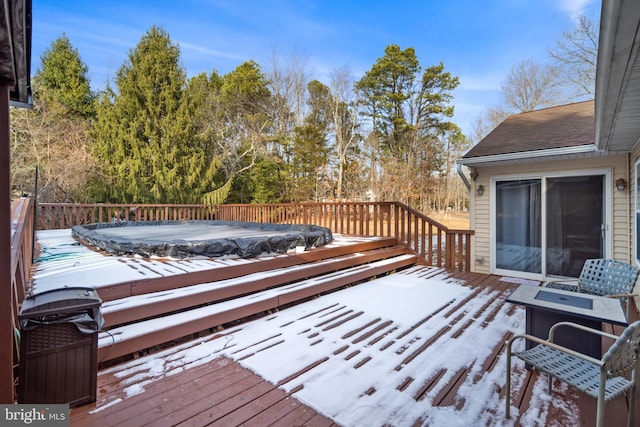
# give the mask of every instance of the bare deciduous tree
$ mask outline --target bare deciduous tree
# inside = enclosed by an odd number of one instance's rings
[[[305,113],[307,96],[306,92],[308,83],[311,79],[311,73],[308,62],[308,58],[297,52],[293,52],[283,61],[276,49],[272,49],[270,63],[271,69],[267,74],[270,89],[273,96],[276,134],[290,134],[295,127],[303,124]]]
[[[48,111],[42,102],[36,102],[33,110],[11,109],[11,123],[12,139],[11,143],[12,171],[12,189],[14,196],[35,191],[35,167],[39,166],[38,198],[44,202],[88,202],[85,187],[93,172],[95,160],[88,150],[88,139],[89,123],[86,119],[68,116],[64,118]]]
[[[329,112],[335,138],[335,150],[337,158],[337,169],[336,196],[339,200],[343,195],[343,187],[344,171],[347,160],[347,154],[352,147],[357,141],[358,116],[354,88],[354,79],[350,71],[347,67],[341,67],[332,71],[331,76],[330,88],[331,94],[330,101]]]
[[[560,72],[558,68],[548,65],[540,65],[531,60],[524,60],[514,66],[503,83],[502,88],[505,104],[518,112],[525,112],[532,111],[538,108],[556,105],[562,102],[561,85]]]
[[[595,80],[598,46],[598,28],[588,16],[580,15],[576,28],[572,31],[567,31],[563,32],[561,37],[556,44],[555,49],[549,51],[549,55],[556,61],[573,88],[575,89],[575,97],[591,96],[595,96]]]
[[[488,108],[476,118],[473,124],[472,133],[470,136],[471,141],[475,144],[481,140],[486,136],[505,119],[511,114],[501,106],[494,106]]]

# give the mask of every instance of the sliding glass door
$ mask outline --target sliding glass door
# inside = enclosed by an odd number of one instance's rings
[[[579,275],[585,260],[591,258],[600,258],[604,256],[604,206],[603,202],[604,184],[604,175],[592,176],[550,178],[546,179],[547,189],[547,200],[546,209],[547,213],[546,242],[547,275],[575,277]]]
[[[586,175],[580,176],[546,177],[531,179],[499,180],[495,182],[495,269],[526,273],[534,276],[556,276],[577,277],[586,259],[603,257],[605,252],[604,237],[605,211],[605,175]]]
[[[541,273],[542,224],[541,209],[541,179],[531,179],[529,180],[520,180],[500,181],[496,182],[496,268],[534,273]]]

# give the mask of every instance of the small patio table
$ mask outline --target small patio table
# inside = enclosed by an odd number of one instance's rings
[[[519,285],[505,301],[517,304],[524,305],[526,309],[526,333],[544,339],[548,339],[551,326],[562,321],[569,321],[596,329],[601,330],[602,322],[625,326],[628,324],[621,302],[617,299],[537,286],[527,285]],[[602,337],[598,335],[589,333],[571,328],[558,328],[553,340],[560,345],[590,356],[600,360],[602,356]],[[527,349],[533,347],[535,343],[527,341]]]

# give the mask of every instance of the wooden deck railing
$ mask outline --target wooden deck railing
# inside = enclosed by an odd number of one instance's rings
[[[339,234],[398,238],[399,243],[405,245],[418,255],[425,264],[460,271],[470,271],[471,230],[453,230],[404,204],[396,202],[319,202],[315,203],[252,204],[199,205],[103,204],[64,204],[44,203],[38,204],[37,221],[39,229],[52,229],[69,228],[76,225],[117,220],[139,221],[178,220],[221,220],[251,222],[305,224],[324,226]]]
[[[30,271],[32,263],[34,236],[33,232],[34,220],[34,204],[31,198],[21,198],[13,201],[12,206],[12,221],[11,228],[12,232],[11,245],[11,259],[12,287],[17,295],[17,302],[22,304],[30,276]]]
[[[13,342],[12,348],[2,352],[1,363],[10,363],[15,367],[19,361],[19,353],[18,316],[20,306],[26,295],[32,262],[33,248],[34,205],[31,198],[21,198],[13,201],[11,208],[11,250],[10,254],[11,260],[10,266],[11,284],[11,299],[6,303],[11,312],[12,323],[3,327],[1,334],[8,334],[12,337],[3,337],[2,342]],[[15,395],[15,376],[12,381]]]

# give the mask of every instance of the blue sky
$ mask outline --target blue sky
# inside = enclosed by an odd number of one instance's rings
[[[553,47],[563,32],[573,30],[578,13],[586,14],[597,22],[600,10],[599,0],[335,0],[132,0],[128,1],[54,0],[33,0],[33,72],[40,67],[40,56],[64,32],[89,68],[89,75],[93,89],[103,88],[127,59],[127,54],[153,24],[163,27],[180,47],[183,64],[189,76],[215,70],[222,74],[229,72],[245,61],[253,59],[267,72],[274,49],[284,61],[293,52],[306,59],[314,77],[328,84],[329,71],[347,65],[357,80],[382,56],[387,45],[396,44],[402,48],[413,47],[423,68],[444,62],[446,70],[460,78],[460,87],[454,92],[455,122],[470,133],[473,120],[487,108],[501,103],[501,84],[515,64],[528,58],[541,63],[549,62],[548,49]]]

